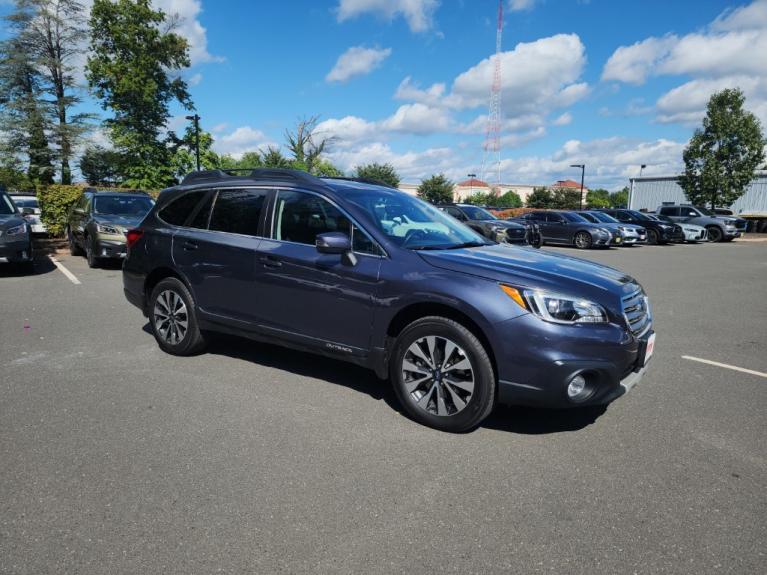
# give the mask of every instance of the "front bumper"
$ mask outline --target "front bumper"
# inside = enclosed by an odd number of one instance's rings
[[[120,239],[120,236],[106,236],[108,237],[98,236],[94,243],[94,255],[99,258],[108,258],[121,259],[126,257],[127,253],[127,245],[124,238]]]
[[[8,241],[5,237],[0,242],[0,262],[19,263],[32,261],[33,257],[32,247],[30,238],[27,236],[19,240]]]
[[[498,401],[507,404],[557,408],[567,408],[605,404],[622,396],[640,381],[645,372],[645,353],[648,338],[653,333],[651,329],[640,338],[636,338],[623,327],[616,324],[569,326],[546,323],[531,315],[526,315],[506,322],[500,326],[502,333],[508,330],[507,339],[495,349],[498,367]],[[577,375],[583,375],[591,392],[584,400],[574,401],[567,396],[567,385]]]
[[[685,240],[687,242],[708,241],[708,233],[705,228],[699,231],[690,230],[692,231],[684,230]]]

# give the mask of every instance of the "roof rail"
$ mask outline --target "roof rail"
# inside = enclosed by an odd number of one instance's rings
[[[308,173],[299,170],[280,168],[239,168],[233,169],[223,168],[225,169],[203,170],[189,173],[180,184],[185,185],[215,181],[225,180],[235,178],[263,180],[271,179],[278,180],[290,180],[313,184],[321,183],[320,179]]]
[[[357,182],[364,183],[386,187],[393,189],[399,189],[394,186],[382,181],[368,178],[350,177],[338,176],[321,176],[320,179],[331,179]]]

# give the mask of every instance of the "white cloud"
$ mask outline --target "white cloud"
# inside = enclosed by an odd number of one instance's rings
[[[556,126],[560,126],[569,125],[572,121],[573,118],[571,113],[565,112],[556,118],[552,123],[552,124]]]
[[[509,9],[512,11],[524,11],[531,10],[534,6],[538,0],[510,0],[509,5]]]
[[[382,49],[368,48],[361,46],[355,46],[348,49],[340,55],[335,65],[325,78],[327,82],[344,82],[354,76],[363,75],[367,74],[380,65],[391,53],[391,48]]]
[[[396,153],[386,144],[379,142],[375,142],[350,150],[335,150],[327,155],[328,159],[342,170],[349,172],[356,166],[372,162],[389,163],[394,167],[404,182],[416,182],[421,179],[437,173],[446,173],[455,167],[458,161],[452,148],[430,148],[421,152],[410,151],[403,153]]]
[[[313,134],[317,134],[321,138],[335,138],[334,146],[343,148],[365,140],[369,140],[378,132],[378,128],[375,122],[369,122],[361,118],[354,116],[347,116],[340,119],[330,119],[320,122],[315,128]]]
[[[444,83],[436,83],[424,90],[418,87],[418,85],[413,83],[410,76],[406,76],[399,85],[395,93],[394,98],[400,100],[405,100],[433,105],[438,104],[443,96],[446,88]]]
[[[177,26],[173,31],[186,39],[189,45],[189,53],[192,66],[202,63],[223,61],[222,57],[211,55],[208,50],[206,29],[201,24],[198,18],[202,11],[201,0],[152,0],[152,5],[156,8],[162,9],[168,16],[177,18]]]
[[[218,153],[225,154],[229,154],[237,158],[241,157],[245,152],[262,150],[269,146],[279,147],[277,144],[269,140],[267,136],[261,131],[248,126],[243,126],[237,128],[230,133],[216,138],[212,148]]]
[[[403,16],[412,32],[422,32],[431,28],[433,24],[433,14],[439,4],[438,0],[339,0],[337,11],[337,18],[340,23],[366,13],[374,13],[391,21],[397,16]]]
[[[445,109],[430,107],[421,103],[402,105],[393,115],[381,123],[381,127],[385,130],[395,132],[403,132],[413,134],[426,134],[449,131],[451,124],[451,118]]]
[[[748,5],[724,12],[702,31],[679,37],[671,35],[661,38],[648,38],[631,46],[618,48],[604,66],[602,80],[613,80],[637,85],[645,83],[648,76],[687,76],[686,82],[662,95],[657,102],[658,122],[697,123],[704,114],[706,104],[713,92],[727,88],[741,88],[746,96],[746,107],[755,113],[763,122],[767,121],[767,91],[764,80],[767,74],[767,29],[767,0],[757,0]]]
[[[187,84],[190,86],[196,86],[200,84],[203,78],[202,74],[198,72],[194,74],[187,79]]]

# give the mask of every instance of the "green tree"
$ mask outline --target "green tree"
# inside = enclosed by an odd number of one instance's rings
[[[25,155],[27,160],[27,174],[32,182],[47,185],[53,182],[52,152],[49,146],[47,135],[50,129],[48,122],[47,105],[44,99],[42,86],[43,80],[35,57],[24,38],[24,33],[35,14],[25,5],[19,5],[17,10],[5,17],[11,31],[11,36],[0,44],[0,132],[4,132],[0,143],[0,154],[7,156]]]
[[[331,177],[343,177],[344,173],[329,161],[322,158],[320,158],[314,161],[314,174],[318,176]]]
[[[474,192],[474,193],[466,197],[463,201],[468,204],[475,205],[488,205],[490,198],[493,198],[492,194],[484,192]]]
[[[382,164],[376,163],[372,163],[356,166],[353,173],[354,177],[381,182],[395,188],[399,186],[401,180],[393,165],[386,163]]]
[[[186,84],[176,72],[190,65],[186,40],[178,35],[161,29],[167,24],[165,12],[151,9],[150,0],[94,0],[90,17],[91,51],[86,68],[86,74],[91,88],[105,110],[111,110],[114,116],[104,121],[115,148],[125,156],[123,180],[129,187],[156,188],[172,184],[176,176],[176,167],[170,162],[174,149],[172,138],[162,133],[170,115],[169,106],[172,101],[178,101],[186,110],[192,110],[193,106]]]
[[[533,208],[539,208],[544,209],[553,207],[553,196],[551,191],[545,187],[535,187],[534,189],[527,198],[526,207]]]
[[[759,121],[754,114],[744,109],[745,98],[741,89],[726,89],[711,96],[701,128],[697,129],[683,153],[685,169],[678,181],[690,203],[701,205],[709,202],[712,208],[719,206],[729,206],[743,195],[747,186],[755,177],[755,173],[765,158],[764,149],[767,144]]]
[[[497,197],[494,205],[505,208],[518,208],[524,206],[521,197],[513,190],[509,190]]]
[[[25,172],[24,167],[20,159],[15,154],[0,154],[0,190],[19,191],[34,189],[36,183],[31,181]]]
[[[315,130],[320,116],[311,116],[313,117],[299,119],[296,126],[295,130],[285,130],[286,146],[292,155],[292,168],[305,171],[315,174],[315,163],[319,161],[321,155],[326,149],[328,145],[332,142],[333,138],[321,138]]]
[[[173,150],[171,161],[174,168],[176,181],[180,181],[188,174],[196,169],[196,149],[197,141],[194,128],[188,125],[182,138],[178,139],[173,133],[169,134],[173,141]],[[200,130],[199,136],[200,156],[200,168],[204,170],[220,168],[220,158],[212,149],[213,139],[210,133]]]
[[[53,129],[51,133],[56,146],[62,184],[70,184],[72,179],[70,164],[74,149],[83,135],[89,128],[88,122],[92,115],[72,112],[81,102],[80,92],[73,74],[73,62],[82,52],[82,46],[87,38],[83,6],[78,0],[16,0],[17,9],[29,10],[33,14],[24,27],[21,36],[32,56],[43,79],[43,90],[50,100]]]
[[[79,161],[79,167],[82,174],[88,184],[94,186],[114,186],[118,184],[117,174],[120,172],[120,165],[122,161],[120,154],[113,150],[105,149],[104,147],[96,145],[90,145],[84,151]]]
[[[261,154],[261,159],[263,167],[280,168],[291,168],[291,161],[282,154],[279,149],[269,146],[266,151]]]
[[[454,184],[443,174],[439,174],[423,180],[417,189],[417,193],[418,197],[435,204],[442,203],[449,203],[453,201],[453,192]]]
[[[581,204],[581,195],[580,190],[576,190],[569,188],[556,188],[552,190],[552,198],[551,207],[555,209],[578,209]]]
[[[623,189],[617,192],[614,192],[609,195],[610,207],[616,208],[621,207],[628,207],[629,191],[629,187],[624,187]]]
[[[611,206],[609,190],[599,188],[597,189],[589,190],[586,195],[586,203],[589,208],[606,208]]]

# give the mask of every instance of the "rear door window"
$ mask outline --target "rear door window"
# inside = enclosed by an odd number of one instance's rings
[[[680,209],[677,207],[662,207],[660,211],[661,215],[670,216],[670,217],[679,216],[680,214]]]
[[[255,189],[231,189],[219,191],[214,203],[209,226],[210,230],[253,236],[259,236],[259,225],[264,208],[268,191]]]

